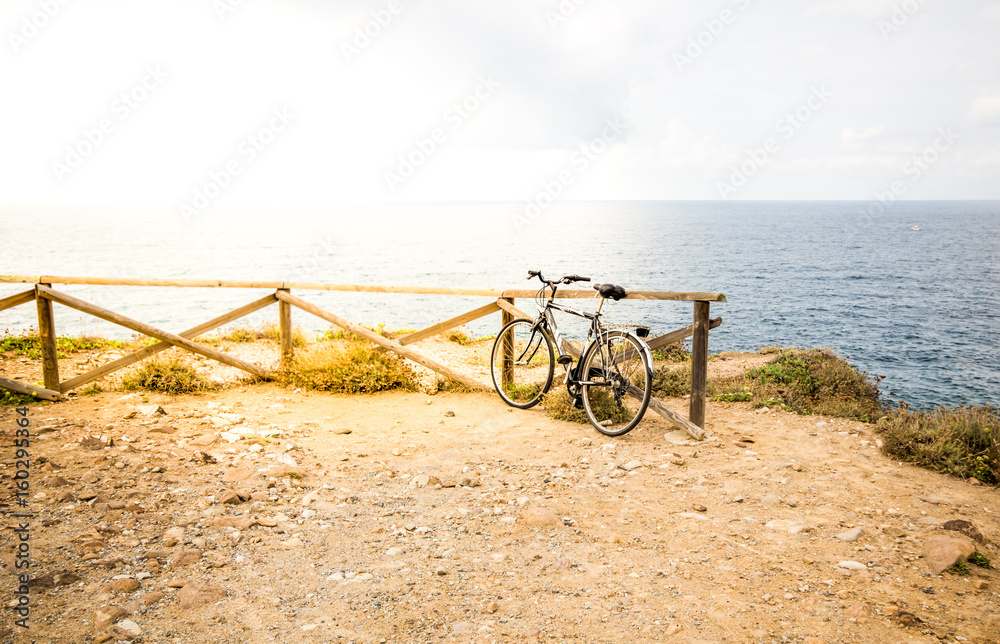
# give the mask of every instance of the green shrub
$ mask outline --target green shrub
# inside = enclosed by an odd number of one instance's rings
[[[199,375],[191,365],[175,357],[169,358],[153,358],[145,361],[137,368],[127,373],[120,384],[125,391],[145,390],[173,395],[204,392],[215,388],[212,384]]]
[[[57,357],[64,358],[70,354],[85,351],[99,350],[109,348],[124,348],[127,343],[91,336],[81,337],[56,337]],[[20,335],[6,335],[0,339],[0,354],[11,350],[17,355],[23,355],[32,359],[41,359],[41,339],[37,333],[30,330]]]
[[[656,369],[653,374],[652,383],[652,395],[657,398],[680,397],[691,394],[691,369],[688,364],[677,368],[665,366]]]
[[[446,336],[449,341],[454,342],[462,346],[466,346],[472,342],[471,336],[464,330],[460,328],[456,328],[449,331]]]
[[[545,396],[542,402],[547,415],[555,420],[559,420],[586,424],[590,422],[583,408],[577,409],[572,398],[566,388],[561,386],[554,386]],[[631,412],[617,405],[607,387],[593,387],[590,392],[590,401],[597,417],[601,419],[613,419],[617,422],[623,422],[631,417]]]
[[[681,363],[689,361],[691,357],[690,352],[685,341],[680,341],[652,350],[652,356],[655,361],[665,361],[669,363]]]
[[[417,386],[417,377],[402,357],[364,341],[341,340],[319,342],[296,353],[291,367],[281,374],[281,379],[288,384],[311,389],[341,393],[371,393],[394,389],[414,390]]]
[[[968,557],[968,562],[985,569],[991,569],[991,564],[989,558],[985,555],[977,551]]]
[[[904,406],[893,411],[878,422],[875,428],[882,438],[884,452],[894,458],[964,478],[975,478],[990,484],[1000,484],[1000,418],[997,411],[990,407],[939,408],[927,411],[912,411]]]
[[[822,414],[872,422],[882,416],[884,409],[878,389],[879,378],[871,378],[828,349],[783,349],[766,365],[746,372],[744,383],[735,378],[720,394],[731,394],[749,387],[753,394],[752,402],[757,406],[781,405],[799,414]]]
[[[0,388],[0,406],[19,406],[43,402],[41,400],[31,395],[18,393],[6,389]]]
[[[260,337],[271,341],[277,344],[281,343],[281,335],[280,324],[273,322],[266,322],[261,326]],[[308,343],[308,337],[301,327],[293,326],[292,331],[292,346],[296,348],[303,347]]]
[[[947,572],[961,576],[968,576],[971,572],[967,564],[963,561],[959,561],[946,570]]]
[[[574,405],[574,401],[564,386],[554,386],[545,395],[542,402],[547,415],[554,420],[566,421],[586,424],[589,423],[585,410],[581,409],[577,409]]]

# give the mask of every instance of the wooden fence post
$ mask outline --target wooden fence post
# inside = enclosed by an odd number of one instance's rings
[[[502,349],[502,357],[501,384],[505,389],[513,383],[513,342],[509,335],[505,337]],[[501,328],[504,327],[514,319],[513,314],[504,309],[502,311],[502,321]],[[514,298],[502,298],[512,306],[514,306]]]
[[[56,335],[54,323],[53,304],[49,299],[39,296],[38,287],[51,287],[50,284],[41,283],[36,286],[36,302],[38,315],[39,331],[42,351],[44,387],[49,390],[58,391],[60,382],[59,375]]]
[[[291,313],[292,306],[288,302],[279,299],[279,318],[280,334],[281,356],[281,364],[283,368],[290,368],[294,355]],[[278,289],[279,293],[291,294],[289,289]]]
[[[710,303],[705,301],[695,301],[694,306],[694,325],[692,341],[692,376],[689,418],[691,422],[699,427],[704,428],[707,384],[708,339],[710,324],[709,316],[710,308]]]

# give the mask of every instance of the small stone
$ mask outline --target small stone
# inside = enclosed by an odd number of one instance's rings
[[[669,463],[680,466],[685,465],[686,462],[683,456],[675,453],[669,453],[667,456]]]
[[[98,629],[102,629],[110,625],[117,620],[127,615],[126,611],[121,606],[106,606],[96,610],[94,616],[95,625]]]
[[[489,603],[485,609],[488,614],[492,614],[496,613],[499,608],[498,602],[494,601]]]
[[[339,427],[332,430],[332,433],[339,435],[347,435],[352,433],[351,429],[344,427]]]
[[[907,531],[903,528],[892,526],[886,526],[882,528],[883,533],[890,537],[895,538],[902,538],[907,535]]]
[[[142,631],[138,624],[131,620],[123,620],[112,626],[112,631],[114,636],[120,639],[131,641],[141,636]]]
[[[446,411],[444,414],[445,417],[455,417],[455,413],[452,411]]]
[[[206,434],[192,440],[188,444],[195,447],[207,447],[212,445],[219,440],[218,434]]]
[[[157,404],[150,404],[152,405],[138,406],[137,409],[139,413],[146,417],[152,417],[156,415],[166,415],[166,412],[163,407]]]
[[[403,553],[402,548],[396,547],[391,547],[385,552],[389,556],[397,556]]]
[[[240,482],[245,481],[253,476],[254,471],[245,467],[240,467],[227,470],[223,477],[223,482]]]
[[[179,591],[178,596],[181,610],[189,610],[204,605],[214,603],[226,598],[227,593],[225,589],[198,582],[189,582]]]
[[[842,569],[849,570],[864,571],[868,570],[866,565],[862,563],[854,561],[842,561],[837,564],[837,567]]]
[[[164,593],[158,591],[154,591],[143,596],[142,601],[145,606],[149,606],[156,603],[165,597]]]
[[[773,520],[764,525],[765,527],[795,535],[812,531],[813,527],[797,521],[789,520]]]
[[[934,535],[925,544],[925,558],[930,569],[935,573],[941,573],[960,561],[964,561],[975,552],[975,547],[971,541],[963,537],[955,537],[943,535]]]
[[[98,436],[85,436],[79,440],[78,443],[81,448],[92,451],[102,450],[106,447],[110,447],[111,446],[110,442]]]
[[[124,578],[114,580],[104,586],[105,591],[116,592],[125,594],[133,592],[139,589],[140,584],[135,578]]]
[[[672,624],[666,628],[664,632],[664,636],[670,637],[682,631],[684,627],[678,624]]]
[[[700,512],[707,512],[708,508],[706,506],[699,504],[694,504],[692,507],[695,511]]]
[[[242,503],[244,500],[238,492],[231,490],[226,490],[221,493],[219,500],[223,504],[236,505]]]
[[[989,583],[987,580],[979,579],[973,583],[974,587],[979,590],[983,590],[989,588]]]
[[[198,549],[187,549],[189,550],[184,550],[177,554],[173,561],[173,566],[178,567],[192,564],[201,560],[202,556],[202,551]]]
[[[182,580],[173,579],[167,581],[165,585],[169,588],[182,588],[189,583]]]
[[[794,463],[791,467],[792,470],[798,472],[802,472],[803,470],[803,466],[799,463]]]
[[[413,477],[410,483],[411,487],[433,487],[440,484],[442,482],[437,477],[425,474],[421,474]]]
[[[638,460],[633,460],[620,466],[623,469],[627,471],[632,471],[637,469],[643,466],[642,462]]]
[[[983,533],[971,522],[966,520],[956,519],[945,522],[940,528],[942,530],[958,532],[968,537],[977,543],[982,545],[986,544],[987,540]]]
[[[435,570],[435,574],[438,576],[444,576],[448,574],[448,569],[443,567],[439,567]]]
[[[767,506],[775,506],[780,505],[781,501],[780,497],[775,494],[766,494],[761,500],[761,504]]]
[[[519,517],[518,522],[529,527],[557,527],[563,525],[562,521],[553,513],[549,510],[539,507],[533,507],[524,511]]]
[[[856,541],[864,534],[864,530],[860,525],[848,531],[835,535],[835,538],[847,542],[851,542]]]

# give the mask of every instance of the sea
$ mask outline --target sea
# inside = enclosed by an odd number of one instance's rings
[[[482,288],[536,288],[538,282],[525,280],[528,270],[540,270],[547,277],[574,273],[637,290],[722,292],[729,301],[711,304],[711,317],[723,317],[723,325],[710,333],[709,352],[752,351],[765,346],[830,347],[873,376],[880,376],[887,399],[916,406],[1000,404],[1000,201],[805,202],[631,202],[469,203],[211,208],[185,221],[175,209],[143,206],[105,208],[0,206],[0,274],[145,278],[194,278]],[[70,294],[169,331],[180,331],[262,296],[265,291],[207,288],[152,288],[55,285]],[[351,321],[394,328],[420,328],[473,309],[489,300],[469,297],[301,291],[296,294]],[[623,301],[606,307],[612,321],[649,325],[655,334],[691,325],[693,306],[688,302]],[[127,337],[133,332],[56,305],[57,334]],[[38,323],[33,305],[0,311],[0,331],[23,333]],[[475,336],[497,333],[501,316],[495,314],[468,325]],[[322,332],[329,324],[297,310],[293,322],[310,332]],[[252,325],[278,318],[275,306],[247,318]],[[570,336],[584,336],[586,328],[568,317],[564,325]],[[0,298],[26,289],[24,285],[0,283]],[[589,311],[596,303],[582,298],[566,302]],[[534,313],[531,300],[521,299],[516,305]]]

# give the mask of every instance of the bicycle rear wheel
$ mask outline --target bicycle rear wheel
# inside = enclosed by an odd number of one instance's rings
[[[597,430],[609,436],[620,436],[634,428],[641,419],[649,403],[652,386],[652,368],[646,344],[633,335],[619,331],[610,331],[597,340],[591,343],[583,360],[579,373],[585,375],[582,385],[582,393],[584,408],[590,421]]]
[[[554,370],[555,359],[551,340],[545,332],[528,319],[517,319],[506,325],[498,335],[494,343],[490,361],[491,373],[494,385],[499,395],[509,405],[523,410],[535,406],[551,386]]]

